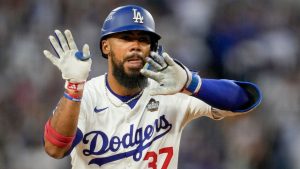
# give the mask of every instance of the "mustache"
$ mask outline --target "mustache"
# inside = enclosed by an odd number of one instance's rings
[[[128,55],[124,58],[124,62],[128,61],[129,60],[135,59],[139,59],[143,61],[145,64],[146,60],[144,56],[143,58],[143,55],[140,53],[133,53],[129,55]]]

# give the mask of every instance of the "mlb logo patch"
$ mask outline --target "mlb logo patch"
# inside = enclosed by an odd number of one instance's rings
[[[151,98],[146,107],[149,111],[154,112],[152,111],[157,111],[159,106],[159,101],[154,100],[156,99]]]

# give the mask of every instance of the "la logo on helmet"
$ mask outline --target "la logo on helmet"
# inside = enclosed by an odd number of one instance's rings
[[[138,10],[134,8],[132,9],[133,11],[133,19],[135,23],[143,23],[143,19],[144,19],[140,12],[138,11],[136,11]]]

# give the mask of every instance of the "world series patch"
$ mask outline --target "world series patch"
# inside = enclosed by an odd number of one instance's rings
[[[156,99],[151,98],[149,102],[146,107],[149,111],[154,112],[152,111],[157,111],[159,106],[159,101],[154,100]]]

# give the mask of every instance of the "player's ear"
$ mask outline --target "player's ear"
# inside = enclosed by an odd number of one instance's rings
[[[103,40],[102,40],[101,44],[102,42],[102,49],[103,53],[107,55],[110,51],[110,45],[107,39]]]

